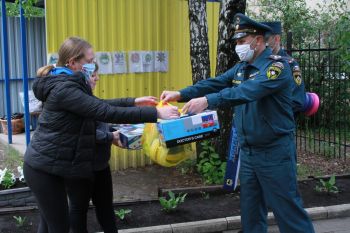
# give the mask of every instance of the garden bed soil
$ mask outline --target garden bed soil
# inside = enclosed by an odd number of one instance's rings
[[[13,186],[12,185],[10,189],[15,189],[27,187],[27,186],[26,184],[22,182],[17,179],[16,180],[16,181]],[[0,191],[6,190],[10,190],[5,188],[4,188],[1,184],[0,187]]]
[[[240,215],[239,200],[239,193],[229,193],[222,191],[218,192],[210,193],[209,199],[205,199],[203,194],[199,193],[188,196],[185,201],[175,212],[167,213],[161,211],[161,207],[158,201],[141,202],[116,204],[115,209],[131,209],[132,213],[126,217],[124,221],[117,220],[117,224],[120,229],[133,228],[176,223],[202,220]],[[340,192],[337,194],[330,195],[317,193],[314,189],[319,180],[313,179],[305,180],[299,182],[299,189],[303,198],[305,208],[343,204],[350,203],[350,175],[336,178],[336,184]],[[20,212],[0,215],[0,233],[24,232],[28,233],[32,232],[36,232],[39,217],[37,210],[27,212]],[[94,214],[94,209],[90,208],[88,215],[88,226],[89,232],[101,231]],[[16,227],[16,222],[12,216],[19,216],[26,217],[26,222],[23,228]]]

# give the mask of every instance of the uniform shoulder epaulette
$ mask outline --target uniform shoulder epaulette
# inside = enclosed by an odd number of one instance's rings
[[[295,60],[295,59],[289,56],[282,56],[282,59],[286,60],[289,64],[293,63]]]
[[[278,61],[278,60],[282,60],[282,56],[278,55],[270,55],[269,57],[270,59]]]
[[[283,60],[289,63],[289,64],[294,62],[294,58],[287,56],[274,55],[270,55],[269,58],[276,61],[280,61]]]

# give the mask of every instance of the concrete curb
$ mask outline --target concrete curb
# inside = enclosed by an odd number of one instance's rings
[[[242,227],[240,222],[241,218],[240,216],[233,216],[231,217],[213,219],[200,221],[181,223],[148,227],[127,229],[117,231],[120,233],[205,233],[225,231],[238,230]],[[341,205],[337,205],[321,207],[307,208],[306,210],[312,220],[317,220],[337,218],[344,217],[350,217],[350,204],[343,204]],[[268,225],[275,225],[276,223],[273,214],[269,212],[268,217]]]

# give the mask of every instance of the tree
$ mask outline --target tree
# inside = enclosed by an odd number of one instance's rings
[[[248,8],[247,13],[250,16],[262,21],[277,20],[282,22],[284,37],[283,41],[285,41],[286,33],[291,31],[293,34],[293,40],[301,46],[311,43],[317,42],[319,38],[319,32],[321,32],[323,43],[327,45],[330,42],[340,46],[349,48],[350,46],[349,30],[344,30],[350,28],[350,15],[349,10],[346,9],[346,0],[330,1],[330,4],[317,4],[316,8],[312,9],[306,4],[306,0],[259,0],[259,10],[254,12],[252,8]]]
[[[221,2],[219,22],[218,37],[217,55],[216,72],[216,76],[217,76],[225,72],[230,68],[234,66],[237,61],[239,60],[235,52],[235,44],[232,39],[233,34],[234,30],[234,15],[237,13],[244,13],[246,6],[246,0],[222,0]],[[228,106],[226,108],[222,108],[218,110],[219,120],[220,118],[221,134],[219,138],[213,139],[216,150],[221,157],[227,156],[228,145],[228,141],[231,129],[232,115],[233,114],[232,107]]]
[[[190,52],[192,71],[192,78],[193,84],[203,79],[207,79],[210,75],[210,61],[209,54],[208,31],[207,19],[206,8],[206,0],[189,0],[189,12],[190,34]],[[201,147],[200,143],[196,143],[197,154],[201,153]]]
[[[207,79],[210,75],[210,62],[209,53],[208,34],[208,30],[206,8],[206,0],[189,0],[189,11],[190,33],[190,53],[192,69],[192,79],[194,84],[198,81],[203,79]]]
[[[28,0],[24,1],[22,0],[22,6],[24,10],[24,16],[28,18],[33,17],[44,17],[45,15],[45,10],[41,8],[39,8],[35,6],[38,1],[39,0]],[[6,3],[7,16],[19,16],[19,6],[20,0],[15,0],[15,2],[13,3]]]

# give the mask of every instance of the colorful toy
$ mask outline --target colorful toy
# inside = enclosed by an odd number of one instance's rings
[[[315,114],[318,110],[320,103],[320,101],[318,95],[315,93],[313,93],[307,92],[305,97],[305,103],[302,112],[304,112],[306,116],[311,116]]]

